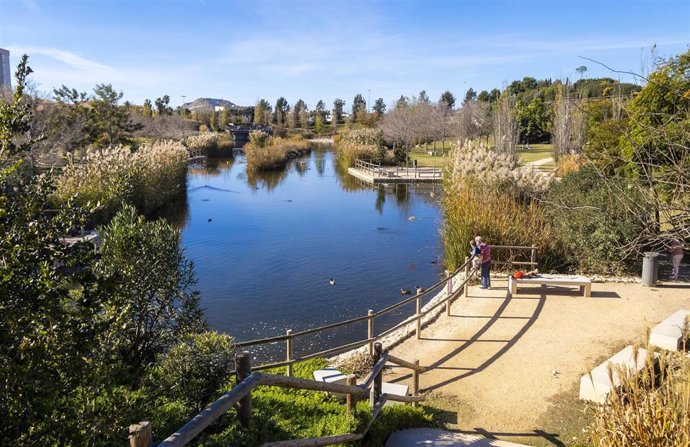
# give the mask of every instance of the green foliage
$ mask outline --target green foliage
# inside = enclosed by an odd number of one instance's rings
[[[16,79],[16,87],[13,95],[11,101],[0,100],[0,160],[28,150],[30,146],[30,142],[25,138],[29,130],[32,117],[32,113],[31,106],[24,97],[24,90],[27,77],[34,71],[28,65],[28,55],[23,55],[15,75]],[[24,141],[20,141],[23,137]]]
[[[250,133],[250,141],[243,148],[246,157],[248,170],[258,171],[279,170],[284,168],[288,159],[294,158],[300,154],[307,152],[310,148],[309,142],[297,135],[289,138],[271,137],[263,132],[259,131]]]
[[[528,104],[518,101],[514,112],[518,121],[518,126],[520,134],[520,141],[524,143],[544,143],[549,141],[549,133],[550,121],[549,111],[545,105],[541,98],[534,98]]]
[[[198,332],[205,328],[202,312],[199,307],[199,294],[191,289],[196,284],[191,261],[185,258],[180,247],[180,233],[162,220],[148,222],[128,204],[105,226],[99,231],[104,241],[100,249],[101,257],[94,267],[95,273],[100,282],[110,285],[110,297],[103,309],[103,317],[109,321],[111,330],[106,333],[108,344],[118,350],[127,367],[134,371],[152,363],[156,356],[167,351],[178,341],[188,334]]]
[[[232,336],[209,331],[196,334],[187,335],[181,342],[174,346],[166,353],[162,355],[152,372],[151,384],[159,389],[161,393],[171,400],[182,402],[186,407],[198,412],[211,402],[217,399],[220,395],[219,391],[230,376],[234,366],[234,349]]]
[[[624,249],[642,233],[645,221],[644,217],[638,214],[634,190],[630,189],[625,199],[611,193],[611,185],[607,185],[593,167],[584,167],[579,170],[568,174],[559,182],[554,183],[548,193],[546,200],[548,216],[555,228],[555,236],[565,250],[565,262],[573,268],[595,273],[618,273],[632,270],[637,265],[637,253]],[[607,182],[617,182],[613,178]]]
[[[412,428],[430,427],[435,425],[430,412],[422,407],[414,407],[402,405],[393,405],[385,408],[370,429],[362,445],[366,447],[379,447],[384,445],[389,435],[395,431]]]

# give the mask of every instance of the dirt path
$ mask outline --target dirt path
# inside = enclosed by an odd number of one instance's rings
[[[422,365],[434,368],[421,376],[420,385],[424,392],[442,396],[454,403],[454,428],[482,433],[530,433],[537,429],[554,396],[576,390],[581,375],[629,342],[643,342],[647,330],[681,307],[690,308],[690,283],[674,283],[664,287],[648,288],[637,284],[593,283],[591,298],[584,298],[574,289],[548,288],[544,294],[541,288],[523,289],[511,298],[507,296],[507,281],[492,280],[492,290],[482,290],[472,286],[468,297],[457,300],[451,308],[451,316],[443,316],[430,327],[422,331],[422,340],[410,339],[392,350],[393,354],[404,359],[419,359]],[[396,369],[385,380],[410,382],[403,370]]]

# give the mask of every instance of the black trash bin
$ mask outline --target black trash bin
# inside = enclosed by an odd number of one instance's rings
[[[645,286],[652,287],[656,285],[658,280],[659,253],[655,252],[645,252],[644,255],[642,267],[642,285]]]

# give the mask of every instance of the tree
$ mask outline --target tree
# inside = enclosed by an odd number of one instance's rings
[[[519,138],[522,143],[538,143],[547,142],[549,137],[548,129],[549,123],[548,111],[541,98],[534,98],[528,105],[518,100],[514,112],[518,121],[518,127],[520,136]]]
[[[356,121],[358,116],[367,111],[366,102],[361,94],[357,94],[354,98],[352,106],[352,114],[351,118],[352,122]]]
[[[576,70],[580,75],[580,79],[582,79],[584,74],[587,71],[587,67],[583,65],[579,66]]]
[[[119,144],[126,144],[130,142],[132,133],[141,128],[130,121],[129,114],[125,108],[119,106],[118,103],[123,96],[123,92],[116,92],[110,84],[97,84],[94,90],[94,97],[91,101],[92,110],[91,117],[91,126],[93,130],[94,138],[94,143],[101,145],[105,144],[109,147]]]
[[[421,90],[419,94],[418,101],[421,102],[426,103],[430,103],[430,99],[425,90]]]
[[[271,112],[271,105],[264,99],[260,99],[257,103],[254,108],[254,112],[253,123],[257,125],[266,125],[269,123],[266,119],[266,114]]]
[[[317,134],[317,135],[321,135],[323,133],[324,129],[324,119],[322,115],[321,114],[317,114],[314,120],[315,130]]]
[[[465,95],[465,97],[463,101],[463,105],[469,104],[470,103],[476,101],[477,97],[477,93],[470,87],[467,91]]]
[[[401,95],[399,99],[396,102],[396,108],[402,107],[406,107],[408,105],[409,101],[409,100],[406,96],[402,95]]]
[[[477,101],[486,103],[490,102],[490,95],[488,91],[484,90],[483,90],[478,94],[477,99]]]
[[[518,124],[514,114],[515,102],[515,97],[507,92],[501,96],[493,110],[493,120],[494,142],[497,152],[511,154],[515,154],[519,137]]]
[[[287,113],[289,112],[290,107],[287,101],[284,97],[281,97],[276,101],[274,118],[274,122],[279,125],[283,125],[286,121],[287,117]]]
[[[340,123],[343,121],[343,110],[346,102],[341,99],[336,98],[333,103],[332,123],[335,128],[338,123]]]
[[[157,98],[155,101],[156,111],[159,116],[168,115],[172,115],[172,109],[169,104],[170,99],[168,95],[165,95],[161,98]]]
[[[452,110],[455,106],[456,99],[455,98],[453,94],[448,90],[447,90],[442,93],[442,94],[439,100],[439,104],[446,108],[448,110]]]
[[[320,115],[322,116],[322,119],[325,115],[325,102],[324,104],[323,100],[319,100],[316,105],[315,108],[315,112],[317,116]]]
[[[227,107],[224,107],[220,112],[218,119],[218,123],[219,131],[225,131],[227,126],[229,123],[229,113]]]
[[[377,99],[376,99],[375,103],[372,109],[375,114],[380,119],[385,112],[386,108],[386,104],[384,102],[383,98],[379,98]]]
[[[214,132],[218,130],[218,123],[217,114],[215,111],[211,111],[208,116],[208,120],[209,128]]]

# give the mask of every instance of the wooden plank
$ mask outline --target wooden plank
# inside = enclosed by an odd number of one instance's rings
[[[424,372],[428,371],[428,367],[420,366],[418,362],[414,363],[407,361],[389,354],[388,355],[388,361],[395,364],[420,372]]]
[[[384,353],[379,360],[374,366],[371,371],[366,377],[363,382],[360,386],[365,389],[370,387],[379,373],[383,370],[388,359],[389,355],[388,353]]]
[[[324,382],[270,374],[263,374],[263,378],[260,384],[267,386],[277,386],[291,388],[330,392],[344,394],[352,394],[364,397],[368,394],[367,390],[360,386],[355,386],[333,383]]]

